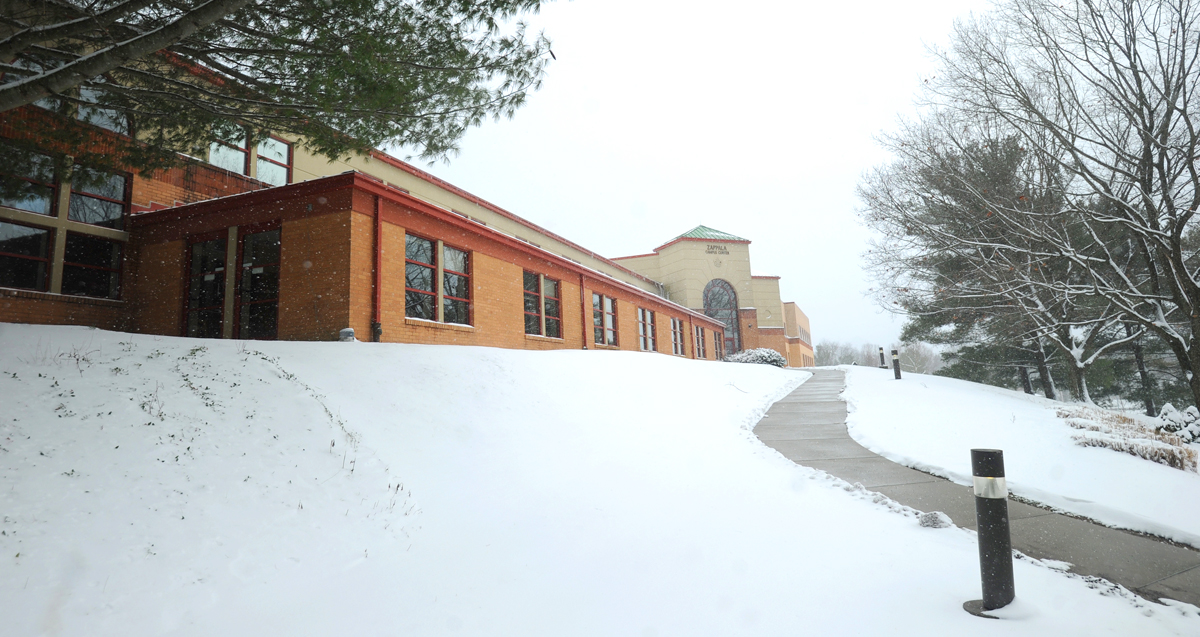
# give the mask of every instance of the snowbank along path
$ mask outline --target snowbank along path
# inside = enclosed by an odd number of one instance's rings
[[[249,343],[127,335],[80,328],[0,325],[0,633],[7,635],[429,635],[632,636],[823,635],[1193,635],[1200,634],[1200,616],[1192,606],[1157,606],[1112,586],[1072,577],[1031,559],[1018,563],[1019,599],[1001,622],[970,617],[960,603],[977,592],[974,537],[959,528],[922,528],[910,509],[790,461],[760,443],[751,431],[770,405],[804,381],[808,374],[757,365],[711,363],[633,352],[532,352],[468,347],[346,343]]]

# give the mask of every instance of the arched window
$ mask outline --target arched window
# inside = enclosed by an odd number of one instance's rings
[[[703,293],[704,311],[706,315],[721,321],[725,324],[725,355],[732,354],[741,351],[740,338],[740,329],[737,310],[738,306],[736,293],[732,285],[725,280],[715,279],[707,284]]]

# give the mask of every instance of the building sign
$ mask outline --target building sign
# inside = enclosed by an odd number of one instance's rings
[[[728,255],[729,252],[726,246],[722,245],[707,244],[706,253],[709,254],[719,254]]]

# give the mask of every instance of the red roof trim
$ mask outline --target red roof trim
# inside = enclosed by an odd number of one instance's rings
[[[659,283],[611,260],[518,216],[429,173],[378,150],[373,150],[370,156],[459,196],[486,209],[524,226],[543,235],[553,239],[639,279],[654,284]]]
[[[641,299],[676,308],[682,313],[723,330],[724,324],[702,314],[603,273],[520,240],[516,238],[413,196],[372,176],[357,172],[349,172],[295,184],[228,196],[136,215],[130,218],[131,226],[143,226],[165,223],[217,213],[237,207],[254,205],[348,188],[362,190],[462,229],[477,234],[535,257],[547,260],[586,278],[622,289]],[[360,214],[373,215],[373,211],[355,211]]]
[[[643,254],[627,256],[619,257],[614,257],[614,260],[620,260],[645,257],[657,256],[657,253],[646,253],[648,254]]]

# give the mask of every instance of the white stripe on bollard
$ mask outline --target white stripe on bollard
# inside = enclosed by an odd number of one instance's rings
[[[1005,477],[987,477],[973,476],[974,488],[974,495],[978,497],[992,499],[1006,499],[1008,495]]]

